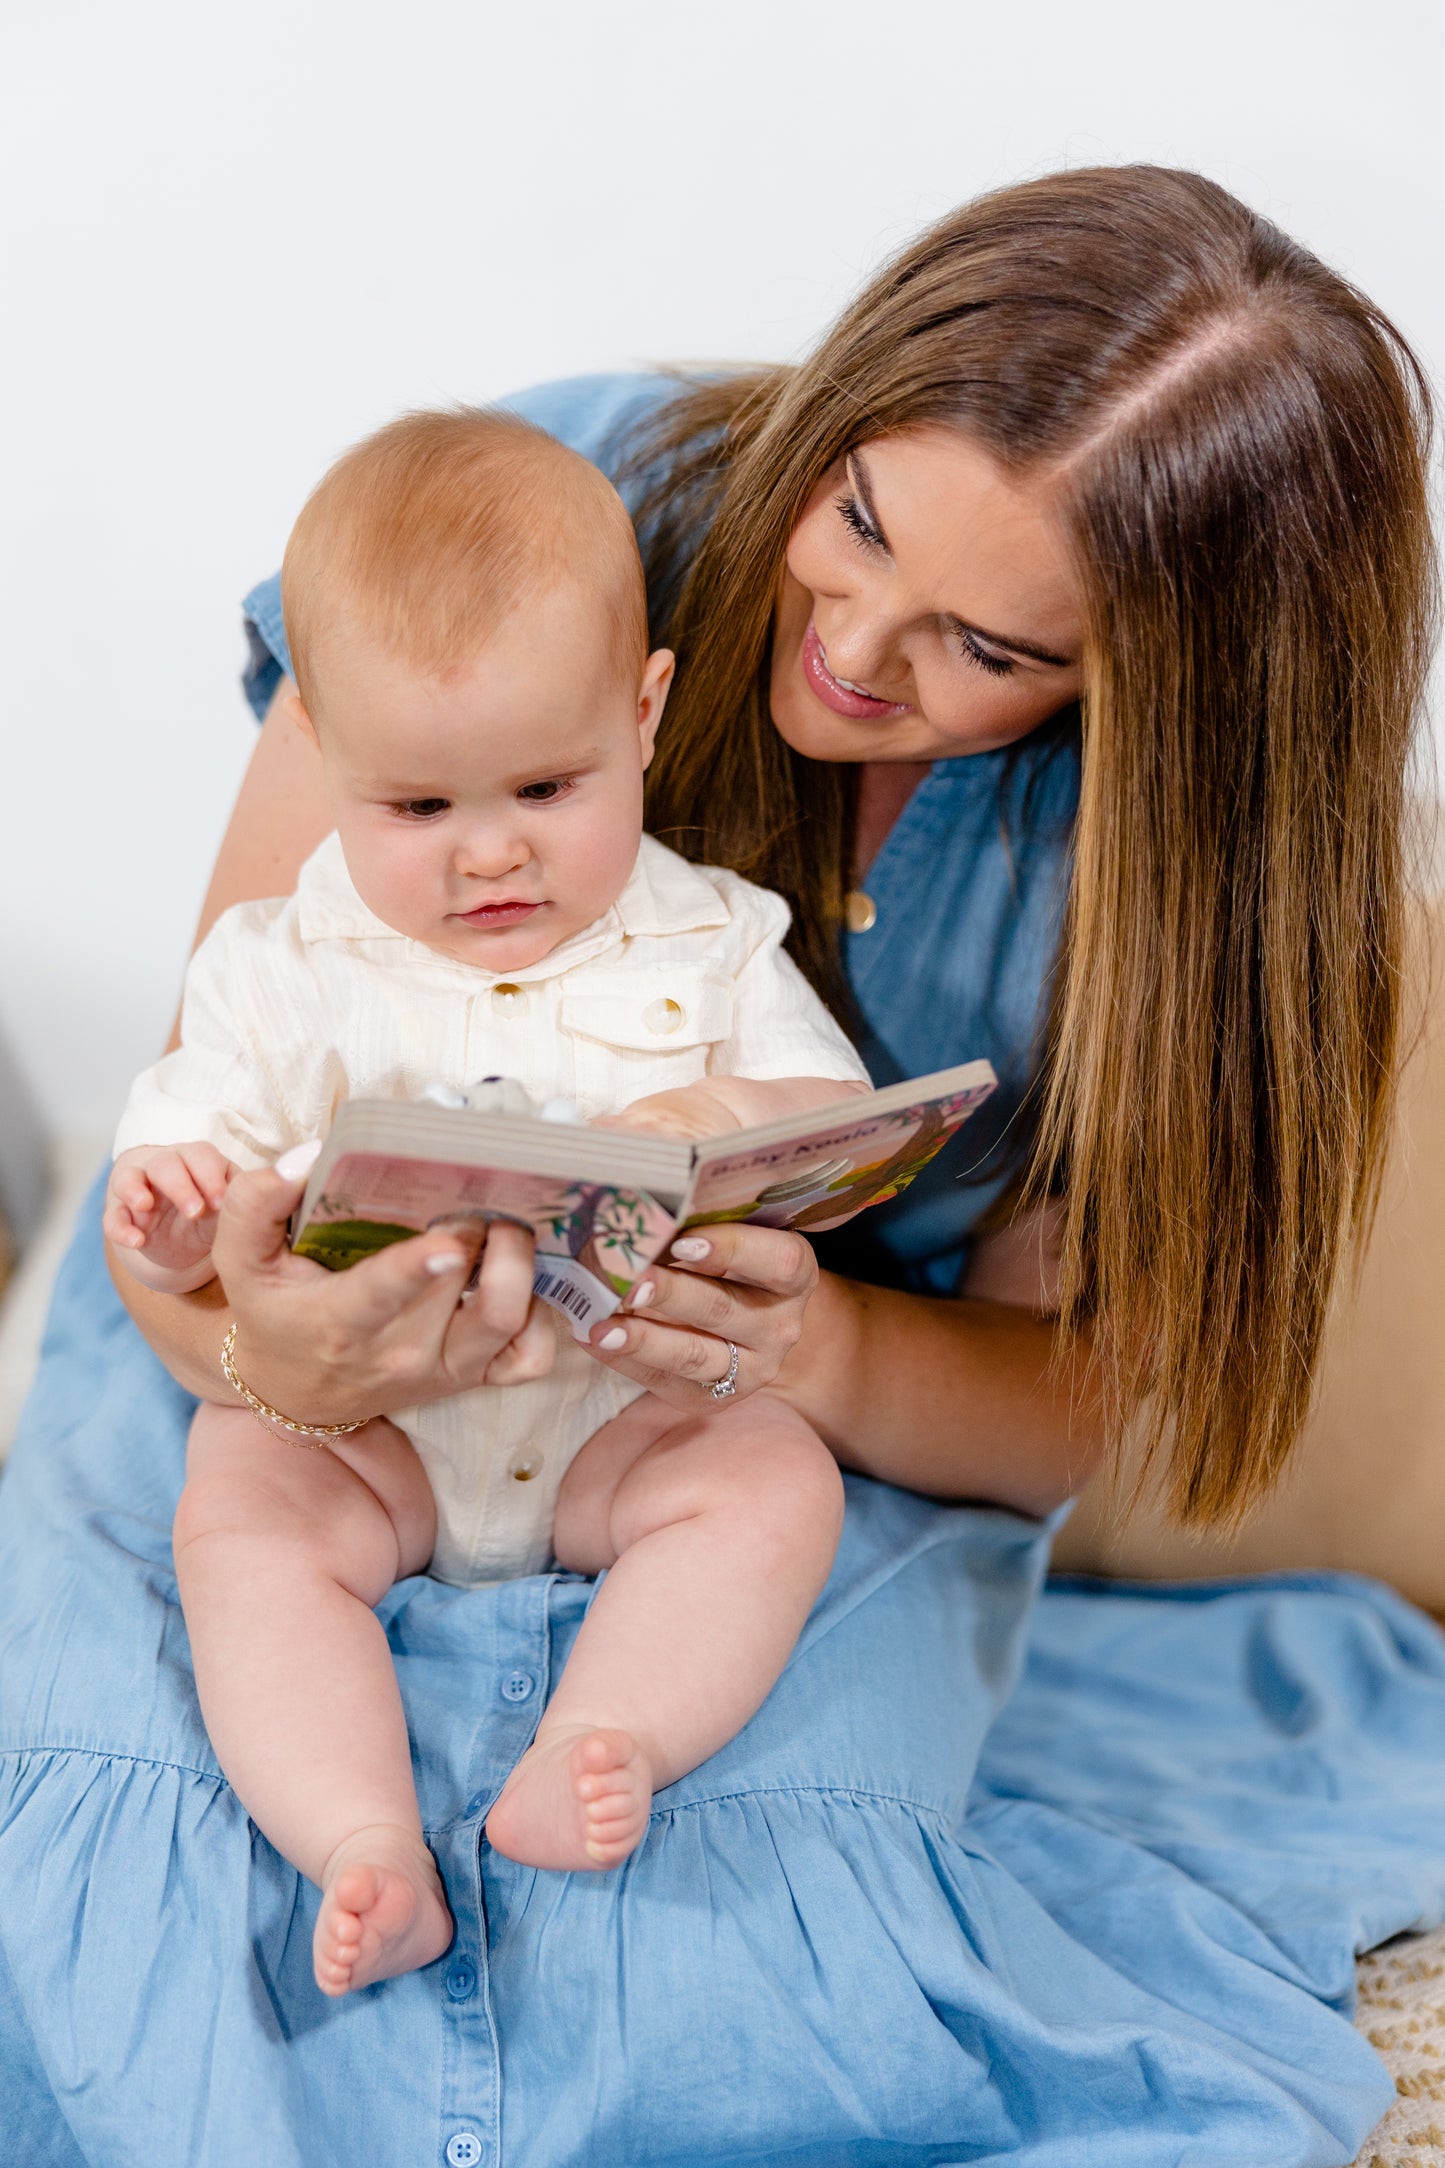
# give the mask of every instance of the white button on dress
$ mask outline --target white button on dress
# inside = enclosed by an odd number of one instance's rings
[[[685,1011],[681,1004],[669,998],[659,998],[649,1003],[643,1010],[643,1021],[649,1030],[659,1035],[670,1035],[677,1032],[685,1021]]]

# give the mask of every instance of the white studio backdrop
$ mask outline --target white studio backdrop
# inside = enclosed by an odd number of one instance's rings
[[[54,0],[11,12],[0,55],[0,230],[3,234],[3,780],[0,785],[0,1023],[57,1132],[108,1129],[130,1077],[163,1039],[209,864],[252,739],[239,691],[239,597],[275,564],[302,497],[340,447],[406,405],[491,397],[540,378],[637,362],[796,356],[878,260],[924,221],[979,190],[1067,164],[1146,159],[1201,167],[1280,222],[1378,298],[1437,371],[1445,364],[1445,172],[1441,161],[1445,15],[1435,0],[1216,0],[1207,8],[1121,0],[982,7],[971,0],[534,0],[504,8],[488,0],[252,0],[244,9],[174,0]]]

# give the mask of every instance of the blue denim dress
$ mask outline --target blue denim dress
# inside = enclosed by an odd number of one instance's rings
[[[589,1582],[559,1574],[473,1591],[407,1580],[381,1606],[407,1705],[422,1810],[457,1923],[454,1946],[426,1970],[329,2004],[310,1979],[315,1893],[254,1831],[219,1772],[199,1717],[168,1545],[191,1403],[144,1347],[108,1286],[92,1197],[59,1282],[39,1378],[0,1497],[0,2162],[40,2168],[848,2168],[1006,2161],[1036,2168],[1287,2168],[1348,2161],[1393,2094],[1380,2060],[1349,2024],[1353,1953],[1445,1907],[1445,1643],[1430,1624],[1378,1586],[1333,1576],[1134,1592],[1044,1581],[1051,1528],[999,1510],[951,1508],[854,1480],[837,1566],[783,1678],[760,1714],[720,1755],[658,1798],[645,1844],[610,1876],[542,1874],[492,1854],[481,1831],[488,1805],[529,1739],[592,1596]],[[913,799],[869,878],[880,917],[848,957],[879,1077],[987,1053],[1014,1106],[1027,1078],[1057,925],[1075,773],[1070,753],[1041,745],[1012,765],[992,756],[941,763]],[[948,1290],[999,1178],[994,1135],[899,1203],[860,1265],[902,1283]],[[548,388],[518,404],[600,459],[659,381],[607,378]],[[285,666],[273,585],[251,598],[257,700]]]

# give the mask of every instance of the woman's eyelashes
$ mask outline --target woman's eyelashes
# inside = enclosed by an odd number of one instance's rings
[[[1015,668],[1014,662],[985,648],[968,626],[956,620],[949,620],[948,627],[965,659],[991,676],[1009,675]],[[835,500],[837,509],[845,525],[858,543],[869,550],[887,550],[886,538],[873,522],[858,497],[847,493]]]
[[[1013,661],[991,652],[982,646],[969,627],[955,623],[951,628],[959,644],[960,650],[968,661],[992,675],[1001,676],[1010,674],[1015,668]]]
[[[857,542],[870,549],[887,549],[886,539],[870,518],[857,496],[850,493],[835,500],[837,509],[845,525]]]

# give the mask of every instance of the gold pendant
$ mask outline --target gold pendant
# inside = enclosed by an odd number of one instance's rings
[[[862,889],[854,889],[848,893],[845,903],[845,918],[849,930],[854,933],[865,933],[873,927],[877,919],[877,908],[872,898]]]

